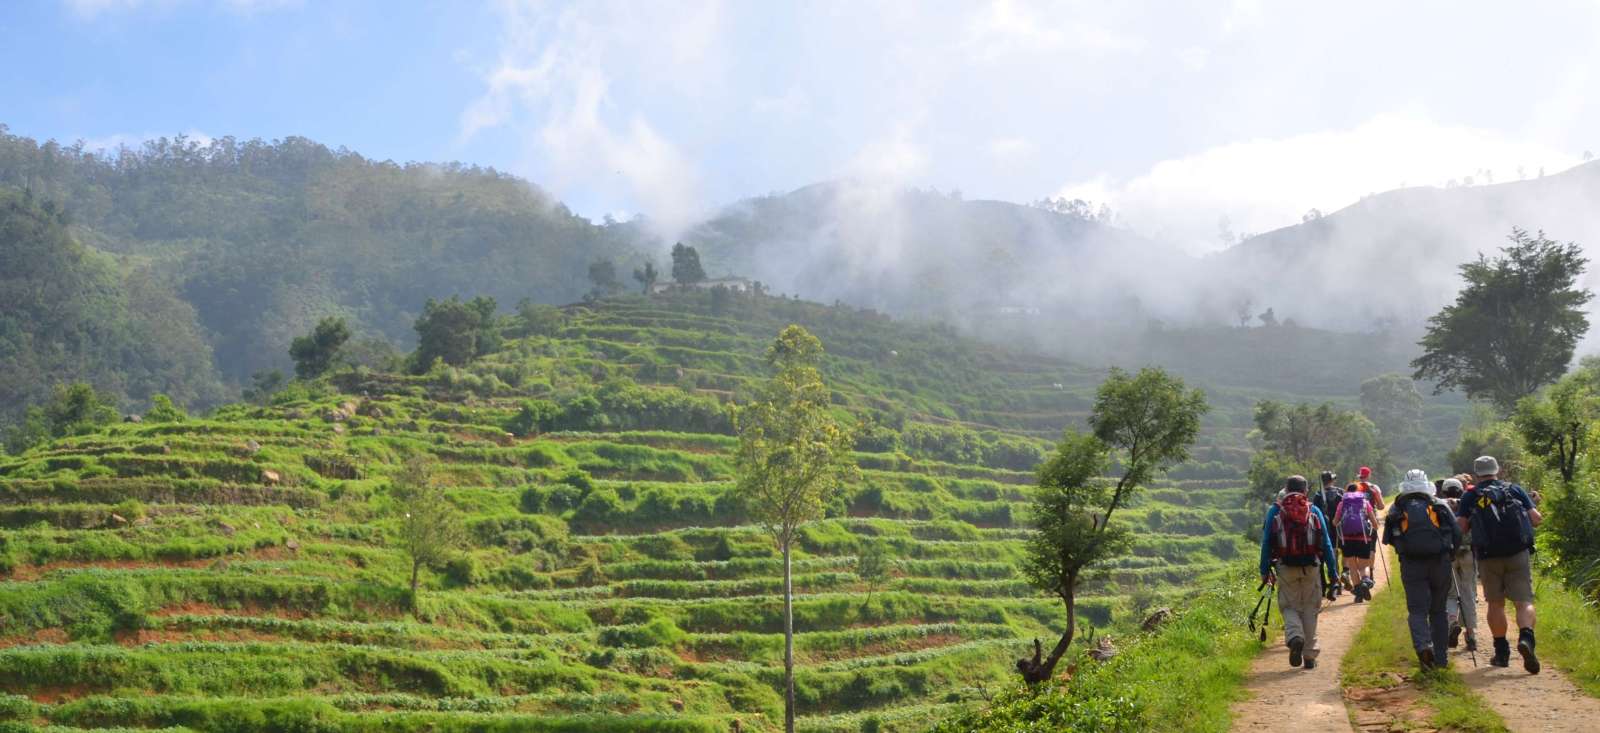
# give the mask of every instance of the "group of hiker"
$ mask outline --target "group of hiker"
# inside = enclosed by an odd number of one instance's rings
[[[1532,497],[1520,486],[1500,479],[1501,467],[1492,455],[1475,459],[1472,472],[1434,481],[1419,469],[1408,470],[1392,502],[1386,504],[1381,488],[1371,481],[1371,468],[1360,467],[1356,481],[1340,488],[1334,471],[1321,472],[1322,489],[1313,493],[1305,476],[1290,476],[1267,511],[1261,541],[1260,564],[1261,586],[1276,594],[1291,666],[1314,670],[1318,657],[1317,620],[1321,611],[1348,590],[1357,604],[1372,600],[1374,555],[1389,572],[1380,543],[1395,548],[1406,601],[1411,642],[1423,669],[1448,666],[1448,652],[1465,642],[1465,650],[1475,654],[1478,648],[1477,591],[1481,587],[1493,649],[1490,665],[1508,668],[1512,650],[1504,602],[1512,601],[1518,632],[1515,648],[1527,673],[1538,674],[1540,667],[1535,648],[1531,555],[1534,545],[1534,528],[1543,520]]]

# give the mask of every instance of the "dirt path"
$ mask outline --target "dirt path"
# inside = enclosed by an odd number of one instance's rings
[[[1486,619],[1487,606],[1480,600],[1478,607],[1479,648],[1476,669],[1471,659],[1461,648],[1452,657],[1454,668],[1462,675],[1471,689],[1482,697],[1514,733],[1600,730],[1600,700],[1586,695],[1563,674],[1552,666],[1548,658],[1541,658],[1542,670],[1539,675],[1529,675],[1523,670],[1521,657],[1513,650],[1510,668],[1494,668],[1487,663],[1493,652]],[[1507,611],[1508,621],[1514,624],[1514,611],[1508,604]],[[1514,640],[1516,631],[1511,629],[1509,636]]]
[[[1367,604],[1354,604],[1351,594],[1345,593],[1330,607],[1325,607],[1319,617],[1318,634],[1322,648],[1317,667],[1309,672],[1288,666],[1288,650],[1281,638],[1266,648],[1253,662],[1245,684],[1249,698],[1233,705],[1233,731],[1265,731],[1301,733],[1350,733],[1352,728],[1339,681],[1340,662],[1348,650],[1366,615]],[[1375,571],[1377,584],[1373,592],[1382,592],[1386,585],[1382,566]],[[1281,624],[1274,604],[1273,631],[1281,637]]]

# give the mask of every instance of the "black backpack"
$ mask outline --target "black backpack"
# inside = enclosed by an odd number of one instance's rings
[[[1509,557],[1534,547],[1533,529],[1526,508],[1509,485],[1499,481],[1492,481],[1475,487],[1470,519],[1472,543],[1479,558]]]
[[[1323,514],[1327,521],[1331,522],[1343,497],[1343,489],[1336,487],[1324,487],[1316,496],[1314,503]]]
[[[1394,544],[1399,555],[1413,557],[1436,556],[1454,550],[1453,533],[1442,523],[1447,520],[1441,518],[1438,503],[1427,495],[1408,495],[1396,500],[1395,515],[1390,520],[1397,528]]]

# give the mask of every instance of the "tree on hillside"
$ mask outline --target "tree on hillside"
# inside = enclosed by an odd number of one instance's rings
[[[640,283],[643,294],[648,295],[659,278],[659,274],[652,261],[647,261],[642,268],[636,268],[633,273],[634,279]]]
[[[162,394],[156,394],[151,399],[151,408],[144,413],[142,418],[145,423],[172,423],[185,421],[188,417],[186,411],[174,404],[169,396]]]
[[[593,298],[605,297],[615,295],[623,290],[623,284],[619,278],[615,265],[610,259],[601,259],[592,262],[588,268],[588,276],[592,285],[589,296]]]
[[[733,421],[739,440],[736,458],[738,480],[735,492],[751,517],[771,534],[783,558],[783,607],[785,643],[785,730],[794,731],[793,637],[791,548],[799,526],[821,516],[828,499],[852,470],[849,454],[852,437],[830,414],[830,392],[819,371],[823,350],[821,342],[800,325],[786,326],[767,350],[766,361],[776,373],[761,387],[759,399],[733,411]]]
[[[453,295],[449,300],[437,301],[429,298],[414,326],[419,338],[412,367],[416,373],[427,372],[436,358],[452,366],[462,365],[497,348],[499,343],[498,328],[494,317],[496,306],[494,299],[481,296],[465,303]]]
[[[891,563],[884,541],[875,540],[867,543],[856,560],[855,573],[862,582],[866,584],[868,591],[863,607],[870,604],[872,594],[888,581]]]
[[[671,251],[673,281],[681,285],[690,285],[698,283],[706,279],[706,274],[702,267],[698,253],[693,246],[686,246],[681,243],[676,243]]]
[[[302,379],[311,379],[321,375],[333,366],[341,348],[349,339],[351,334],[343,318],[329,316],[321,319],[310,334],[294,338],[290,346],[289,353],[295,364],[296,376]]]
[[[466,542],[466,533],[460,512],[449,501],[442,488],[433,481],[431,464],[424,458],[412,458],[407,461],[389,485],[399,523],[398,537],[401,548],[410,559],[411,567],[409,584],[411,609],[415,613],[418,608],[418,594],[420,570],[425,567],[433,568],[441,565],[458,551]]]
[[[1428,331],[1420,343],[1425,353],[1412,362],[1417,380],[1436,380],[1436,393],[1459,386],[1470,398],[1490,401],[1503,414],[1511,412],[1518,400],[1560,377],[1568,368],[1576,343],[1589,328],[1583,309],[1593,293],[1575,286],[1588,263],[1577,243],[1558,244],[1539,233],[1533,236],[1514,228],[1502,256],[1491,260],[1483,256],[1459,267],[1466,284],[1454,302],[1429,319]]]
[[[1360,389],[1361,411],[1376,427],[1391,454],[1397,457],[1414,458],[1420,457],[1426,447],[1423,438],[1423,401],[1412,379],[1400,373],[1387,373],[1362,381]]]
[[[1389,458],[1375,425],[1365,416],[1355,411],[1336,408],[1330,403],[1315,405],[1307,403],[1287,404],[1273,400],[1262,400],[1255,405],[1253,416],[1256,428],[1252,435],[1262,448],[1252,458],[1248,473],[1249,495],[1252,500],[1271,501],[1285,475],[1293,474],[1314,475],[1325,469],[1349,470],[1354,466],[1366,464],[1381,467],[1388,463]]]
[[[1558,472],[1564,484],[1571,484],[1578,470],[1578,462],[1586,447],[1589,430],[1600,414],[1600,400],[1593,389],[1598,375],[1593,364],[1586,369],[1582,369],[1561,379],[1542,393],[1524,398],[1518,404],[1512,416],[1512,422],[1528,451],[1542,460],[1547,467]]]
[[[1022,571],[1031,584],[1063,601],[1066,629],[1047,657],[1036,639],[1033,659],[1019,659],[1016,667],[1030,685],[1050,679],[1076,634],[1076,594],[1087,570],[1096,563],[1122,553],[1130,543],[1127,528],[1111,522],[1116,511],[1124,507],[1138,489],[1168,467],[1184,460],[1198,433],[1200,418],[1208,409],[1203,392],[1188,389],[1182,380],[1158,368],[1146,368],[1131,376],[1116,368],[1100,387],[1089,420],[1092,433],[1066,432],[1055,453],[1039,469],[1039,482],[1034,497],[1035,530],[1027,545]],[[1101,478],[1115,456],[1123,474],[1112,483]]]
[[[15,454],[52,439],[91,432],[118,419],[118,413],[114,400],[108,395],[102,394],[86,383],[56,384],[48,401],[27,408],[19,425],[10,428],[6,434],[6,450]]]

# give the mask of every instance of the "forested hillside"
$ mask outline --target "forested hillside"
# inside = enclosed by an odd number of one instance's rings
[[[203,144],[183,137],[150,141],[140,148],[108,154],[11,135],[0,125],[0,188],[31,191],[33,199],[55,208],[70,235],[88,247],[117,255],[125,271],[150,270],[192,307],[195,318],[173,313],[156,320],[180,331],[204,329],[221,379],[237,386],[259,369],[287,367],[286,345],[325,315],[346,315],[358,333],[403,345],[413,342],[412,323],[427,298],[486,295],[508,308],[524,298],[550,303],[575,302],[589,289],[585,269],[594,259],[611,258],[625,264],[633,257],[631,228],[599,226],[577,216],[534,185],[491,169],[378,161],[295,137],[273,142],[223,138]],[[169,393],[202,396],[210,393],[182,378],[160,387]],[[7,236],[0,247],[44,247]],[[90,366],[106,373],[122,366],[106,362]],[[41,371],[16,376],[39,381]]]
[[[823,340],[835,412],[855,429],[855,477],[802,532],[795,561],[801,727],[808,730],[915,730],[1014,681],[1013,663],[1034,638],[1059,634],[1061,604],[1038,595],[1019,573],[1034,466],[1066,425],[1082,425],[1102,374],[1052,359],[985,347],[940,328],[903,324],[869,312],[752,295],[718,296],[706,291],[614,299],[506,319],[500,348],[459,368],[441,364],[418,376],[347,367],[202,418],[155,410],[140,424],[116,423],[0,462],[0,569],[0,687],[7,691],[0,716],[83,727],[180,725],[195,730],[365,730],[375,726],[539,730],[766,730],[781,716],[781,608],[774,546],[734,502],[730,401],[744,398],[767,372],[761,354],[783,324],[801,323]],[[1166,597],[1238,558],[1251,517],[1240,492],[1250,397],[1220,392],[1194,462],[1159,480],[1119,519],[1135,530],[1132,547],[1086,586],[1078,606],[1084,627],[1120,637]],[[419,469],[463,522],[460,541],[423,566],[413,614],[402,520]]]

